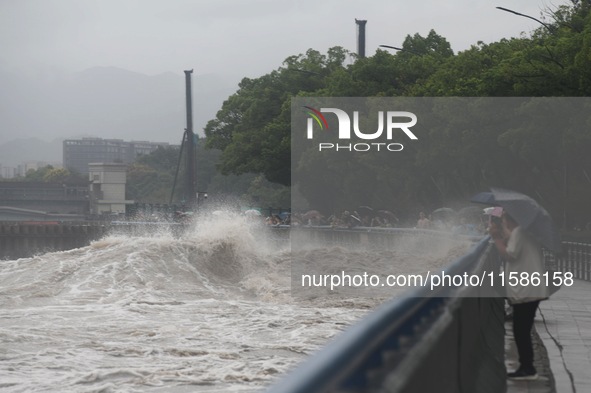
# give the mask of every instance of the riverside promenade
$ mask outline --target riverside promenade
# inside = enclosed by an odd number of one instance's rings
[[[549,392],[564,393],[584,393],[591,392],[591,282],[582,280],[574,280],[574,284],[570,287],[564,286],[549,299],[540,303],[540,307],[535,320],[535,336],[534,343],[536,355],[536,365],[540,377],[534,381],[508,381],[507,391],[511,393],[545,393]],[[506,365],[509,370],[513,370],[517,364],[517,356],[511,330],[511,322],[506,323]]]

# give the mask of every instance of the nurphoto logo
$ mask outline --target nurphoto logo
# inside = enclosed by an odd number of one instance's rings
[[[335,108],[320,108],[319,110],[309,106],[304,106],[306,113],[310,116],[307,120],[307,139],[313,139],[315,124],[320,130],[329,131],[329,125],[327,120],[323,113],[330,113],[336,116],[338,123],[338,141],[344,141],[351,140],[353,134],[359,139],[374,142],[348,143],[333,143],[323,142],[318,144],[319,151],[327,150],[342,151],[357,151],[357,152],[386,150],[394,152],[403,150],[403,144],[396,142],[391,142],[394,137],[396,131],[401,130],[410,140],[418,140],[417,136],[409,129],[417,124],[417,117],[414,113],[406,111],[377,111],[377,117],[378,123],[377,130],[369,133],[364,132],[360,129],[359,122],[360,116],[358,111],[353,111],[353,118],[352,122],[348,113],[341,109]],[[384,129],[386,142],[377,142],[378,139],[383,139]]]

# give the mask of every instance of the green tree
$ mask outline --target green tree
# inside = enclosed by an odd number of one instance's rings
[[[45,177],[48,173],[54,169],[52,165],[47,165],[47,166],[40,168],[36,169],[38,170],[33,169],[29,169],[26,173],[25,177],[25,181],[39,182],[43,182]]]
[[[43,175],[42,180],[45,182],[65,182],[69,180],[72,176],[69,170],[64,168],[53,168],[48,171]]]
[[[225,102],[215,118],[208,123],[205,129],[207,138],[206,143],[208,147],[222,150],[219,168],[223,174],[261,173],[270,181],[285,185],[290,184],[289,156],[290,152],[290,114],[289,99],[299,93],[317,91],[325,87],[326,76],[342,68],[347,52],[340,48],[331,48],[325,56],[314,50],[308,50],[305,55],[291,56],[284,61],[283,67],[259,78],[254,79],[244,78],[239,85],[239,90]]]
[[[487,44],[480,42],[455,55],[446,39],[431,30],[425,38],[418,34],[406,36],[400,52],[377,51],[375,55],[345,64],[349,54],[337,47],[324,54],[311,50],[302,55],[289,57],[277,70],[255,79],[244,78],[237,92],[228,99],[206,129],[208,147],[221,150],[219,169],[226,174],[256,173],[264,175],[267,180],[290,185],[290,98],[294,96],[372,97],[420,96],[433,97],[573,97],[590,96],[591,89],[591,1],[583,0],[547,12],[548,20],[531,34]],[[445,107],[433,108],[446,126],[433,126],[421,140],[421,148],[408,151],[405,160],[387,166],[379,158],[342,163],[341,157],[306,152],[298,170],[311,172],[309,183],[298,190],[312,207],[321,208],[328,194],[337,206],[348,206],[363,202],[384,205],[388,203],[412,208],[413,204],[432,207],[455,200],[467,200],[471,194],[493,185],[517,189],[543,198],[554,213],[570,204],[591,217],[591,210],[581,201],[591,198],[591,164],[588,153],[591,149],[591,133],[559,117],[544,124],[530,114],[553,112],[539,103],[514,109],[508,100],[498,106],[498,113],[491,113],[485,101],[472,100],[469,109],[477,117],[449,116]],[[331,167],[349,167],[351,171],[341,178],[331,177]],[[578,119],[590,109],[573,105],[572,119]],[[515,114],[524,115],[528,122],[512,124]],[[546,131],[549,124],[554,124],[555,132]]]
[[[196,171],[197,191],[206,192],[210,195],[211,200],[219,200],[231,196],[242,199],[251,203],[259,202],[268,207],[288,206],[285,200],[285,196],[288,189],[262,180],[257,174],[247,173],[240,175],[222,175],[217,169],[221,152],[216,149],[206,149],[204,138],[196,138]],[[179,203],[185,200],[185,154],[179,157],[181,152],[179,147],[160,147],[152,153],[138,157],[137,161],[128,167],[127,176],[127,198],[143,203],[169,203],[179,160],[181,164],[176,183],[173,202]]]

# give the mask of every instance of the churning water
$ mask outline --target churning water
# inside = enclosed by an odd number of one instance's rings
[[[291,256],[288,243],[272,241],[269,229],[251,225],[241,218],[216,218],[201,223],[179,239],[165,233],[141,237],[110,236],[83,248],[0,263],[0,390],[10,392],[259,392],[280,377],[346,327],[360,318],[379,303],[381,299],[331,297],[329,293],[311,300],[295,300],[290,294],[290,268]],[[452,249],[441,255],[425,255],[413,259],[413,272],[419,265],[426,270],[449,263],[450,255],[464,252]],[[335,247],[326,255],[319,250],[318,258],[360,258],[357,254]],[[396,251],[367,254],[367,261],[385,260],[391,262],[397,258]]]

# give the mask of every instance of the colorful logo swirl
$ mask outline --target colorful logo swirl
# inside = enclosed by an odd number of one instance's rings
[[[323,128],[329,129],[327,121],[322,113],[316,109],[313,108],[308,106],[302,106],[312,112],[307,112],[307,114],[311,116],[316,122],[320,127],[320,129],[325,129]]]

